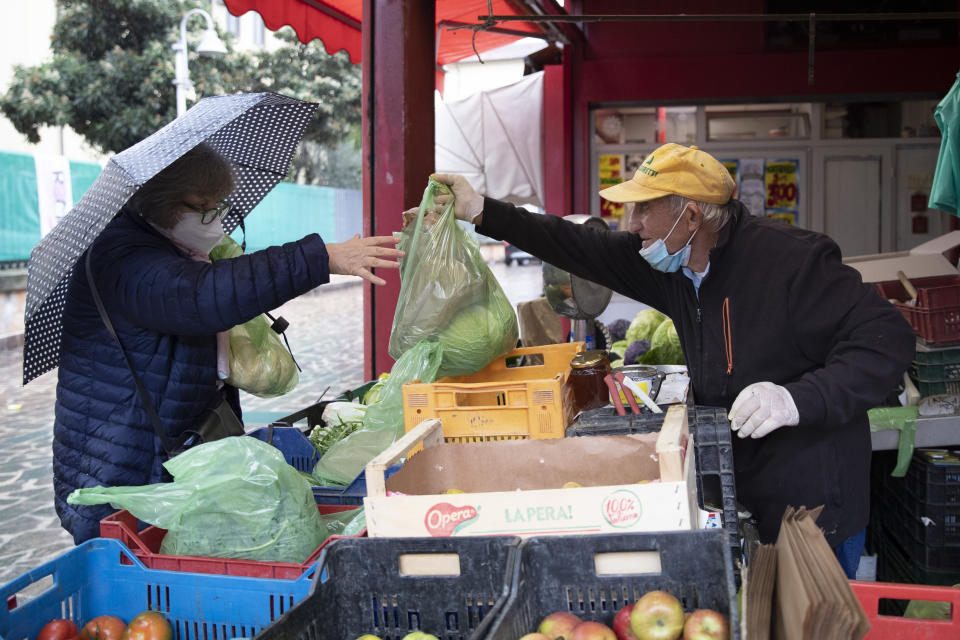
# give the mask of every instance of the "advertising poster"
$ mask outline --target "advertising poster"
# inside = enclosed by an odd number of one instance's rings
[[[795,159],[768,160],[765,164],[764,180],[766,191],[765,209],[768,216],[795,225],[799,208],[799,202],[798,171],[799,161]]]
[[[41,235],[46,235],[73,206],[71,179],[69,161],[65,156],[34,155],[37,184],[38,203],[41,231]]]
[[[741,158],[739,162],[739,198],[752,215],[763,216],[766,211],[766,191],[764,179],[764,158]]]
[[[599,155],[599,185],[601,189],[618,184],[623,181],[623,157],[620,155]],[[619,218],[623,215],[624,209],[622,204],[612,203],[600,197],[601,213],[602,217]]]

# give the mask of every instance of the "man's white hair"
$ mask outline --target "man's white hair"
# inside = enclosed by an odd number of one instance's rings
[[[704,225],[712,231],[717,232],[724,227],[731,217],[731,208],[729,204],[717,205],[694,200],[680,195],[673,194],[664,197],[673,215],[679,216],[688,203],[695,203],[704,216]]]

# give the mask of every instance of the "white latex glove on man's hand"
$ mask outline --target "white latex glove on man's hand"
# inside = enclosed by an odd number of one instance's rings
[[[728,414],[732,430],[737,432],[740,437],[762,438],[782,426],[796,426],[799,422],[799,414],[792,396],[786,388],[769,382],[760,382],[749,385],[742,390],[735,400]]]
[[[483,196],[479,195],[463,176],[450,174],[432,174],[433,179],[450,187],[453,192],[455,200],[455,218],[475,224],[480,224],[479,216],[482,214],[484,201]],[[450,201],[450,195],[438,195],[435,199],[436,205],[445,205]]]

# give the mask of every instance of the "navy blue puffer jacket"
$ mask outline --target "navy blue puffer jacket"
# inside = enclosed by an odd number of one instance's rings
[[[328,257],[323,241],[315,233],[295,242],[211,264],[195,261],[185,256],[133,211],[123,209],[92,246],[92,268],[97,286],[111,320],[170,437],[175,437],[193,425],[216,392],[216,334],[249,320],[329,280]],[[67,505],[66,498],[74,489],[95,486],[140,485],[170,480],[162,466],[167,457],[140,402],[133,379],[115,342],[105,328],[92,299],[81,257],[72,277],[64,311],[53,442],[55,506],[62,523],[78,543],[99,534],[99,520],[114,511],[109,505],[91,506]]]

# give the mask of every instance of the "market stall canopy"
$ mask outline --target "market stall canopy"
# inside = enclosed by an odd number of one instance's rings
[[[435,93],[435,164],[437,172],[463,175],[478,192],[490,197],[519,204],[531,204],[543,208],[543,159],[542,136],[543,72],[538,72],[510,85],[473,94],[461,100],[445,102]]]
[[[362,62],[362,0],[223,0],[232,15],[240,16],[249,11],[257,11],[268,28],[275,31],[286,25],[291,26],[302,43],[307,43],[316,38],[323,42],[327,52],[333,54],[345,49],[354,65]],[[475,55],[474,48],[481,53],[507,44],[523,36],[485,31],[478,32],[474,41],[474,30],[440,28],[465,24],[476,24],[478,16],[488,14],[487,0],[436,0],[437,38],[437,65],[445,65]],[[493,15],[520,15],[526,11],[508,0],[492,0]],[[541,29],[533,24],[519,22],[508,25],[511,30],[534,34],[541,34]]]

